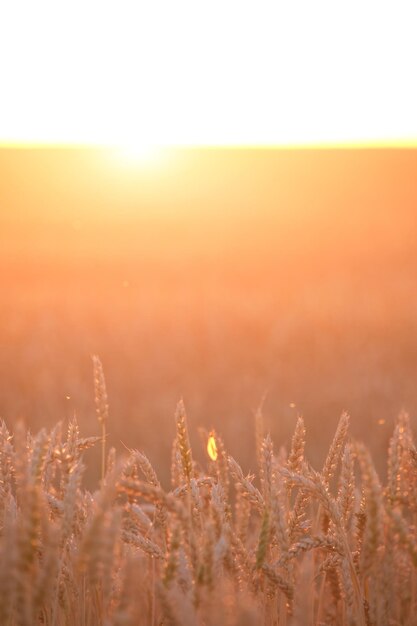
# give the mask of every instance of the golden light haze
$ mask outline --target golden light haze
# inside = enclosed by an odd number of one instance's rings
[[[266,392],[265,415],[272,433],[281,441],[292,434],[296,412],[303,412],[313,442],[327,440],[341,411],[349,408],[356,437],[375,424],[372,441],[375,450],[382,446],[396,414],[405,405],[411,412],[417,409],[415,386],[417,301],[415,296],[416,248],[417,150],[191,150],[165,150],[152,165],[119,163],[117,153],[100,149],[0,149],[0,297],[0,378],[3,386],[0,413],[12,420],[24,415],[35,429],[76,412],[81,423],[95,429],[90,354],[100,354],[109,388],[112,440],[149,450],[150,456],[170,458],[168,431],[175,402],[183,395],[195,429],[200,425],[216,428],[232,454],[251,461],[252,412]],[[321,455],[319,442],[311,455]]]
[[[417,141],[417,91],[413,80],[417,50],[413,2],[297,2],[190,2],[104,2],[99,0],[64,2],[17,0],[3,3],[0,12],[1,33],[0,42],[1,67],[0,142],[6,143],[122,145],[141,150],[154,145],[316,145],[329,144],[406,145]]]
[[[244,446],[251,412],[268,389],[267,401],[281,419],[273,424],[279,439],[292,431],[293,404],[311,416],[310,428],[322,431],[346,407],[353,413],[353,424],[365,412],[373,423],[391,419],[402,405],[412,410],[417,404],[410,372],[415,371],[416,306],[413,289],[416,267],[416,151],[412,149],[316,150],[314,145],[413,146],[417,137],[417,92],[412,79],[417,55],[413,4],[405,2],[223,2],[26,2],[15,0],[0,7],[1,90],[0,149],[0,261],[2,306],[0,310],[0,378],[5,386],[0,415],[29,416],[35,426],[74,411],[87,423],[90,407],[90,354],[98,354],[103,362],[115,415],[113,436],[142,441],[160,453],[160,435],[179,396],[183,395],[196,422],[212,424],[225,440]],[[274,145],[309,145],[309,150],[275,149]]]
[[[0,565],[0,626],[61,624],[146,626],[160,624],[255,626],[415,624],[417,577],[417,457],[413,434],[417,412],[417,91],[414,78],[417,53],[415,2],[374,0],[210,0],[4,0],[0,5]]]

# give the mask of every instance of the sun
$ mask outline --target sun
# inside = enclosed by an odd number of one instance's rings
[[[149,164],[158,160],[161,156],[162,151],[161,147],[151,143],[139,141],[135,142],[124,144],[116,148],[116,152],[119,158],[122,162],[126,162],[126,164],[132,163],[143,164]]]
[[[116,146],[112,146],[111,151],[112,157],[121,167],[132,168],[140,167],[142,169],[152,169],[161,165],[166,158],[166,152],[161,145],[139,141],[135,142],[124,143]]]

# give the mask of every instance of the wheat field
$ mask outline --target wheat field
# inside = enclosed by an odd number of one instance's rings
[[[264,429],[261,410],[255,415],[253,453],[257,476],[244,475],[238,461],[228,455],[219,432],[200,432],[208,457],[204,468],[193,461],[183,400],[179,401],[175,414],[176,436],[172,446],[171,485],[163,487],[150,460],[143,451],[129,450],[118,458],[107,437],[110,416],[103,369],[99,357],[94,357],[95,402],[100,432],[94,437],[83,437],[75,419],[34,435],[18,423],[12,434],[3,421],[0,431],[0,620],[1,626],[67,625],[146,626],[289,625],[415,625],[417,546],[415,523],[417,508],[417,454],[407,413],[399,414],[387,453],[387,475],[380,480],[367,447],[349,436],[349,416],[342,414],[322,468],[309,465],[304,420],[299,415],[289,451],[274,443]],[[93,494],[83,487],[84,451],[95,445],[101,446],[102,479]]]

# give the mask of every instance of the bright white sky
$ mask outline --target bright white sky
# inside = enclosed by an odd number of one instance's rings
[[[0,142],[53,142],[121,144],[140,148],[154,144],[275,144],[417,140],[417,62],[417,2],[350,0],[345,2],[313,0],[262,1],[200,0],[138,0],[134,1],[76,0],[4,0],[0,6]]]

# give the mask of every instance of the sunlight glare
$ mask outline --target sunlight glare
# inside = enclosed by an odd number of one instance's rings
[[[148,169],[160,165],[166,156],[161,147],[154,144],[137,141],[117,147],[112,151],[114,156],[119,165],[125,167],[139,167]]]

